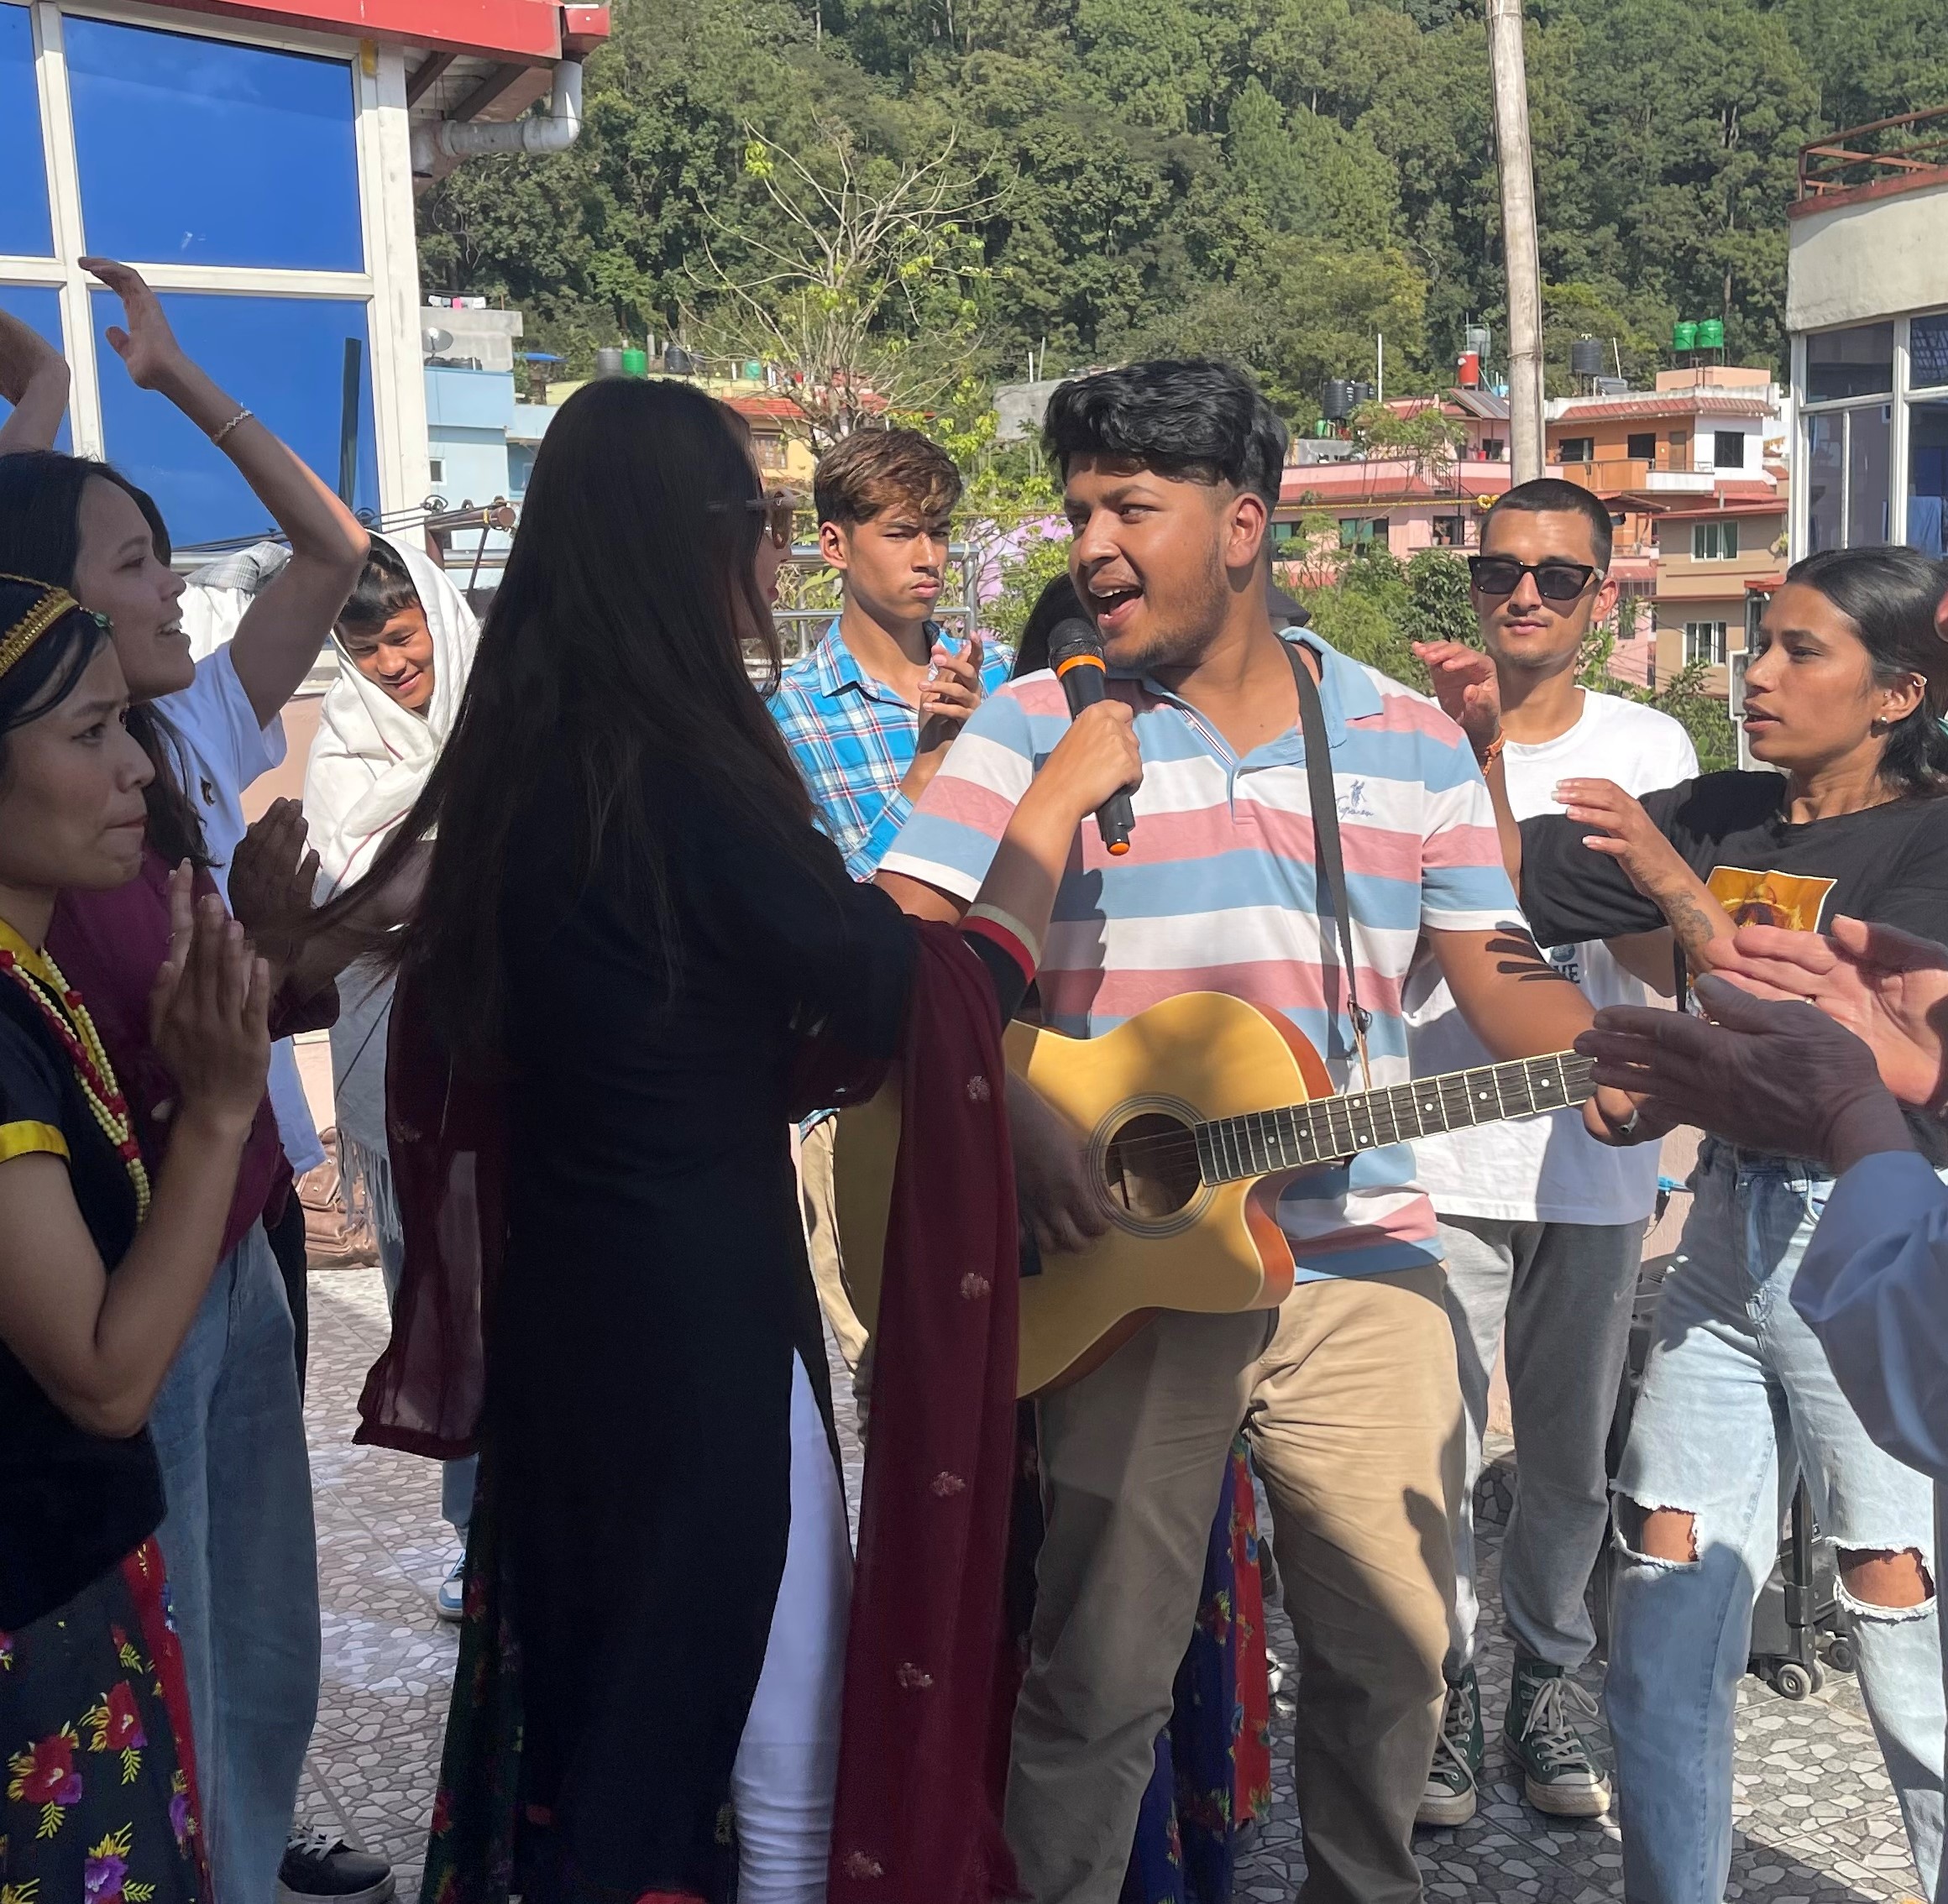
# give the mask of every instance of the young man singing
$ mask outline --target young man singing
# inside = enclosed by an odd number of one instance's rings
[[[1573,1111],[1417,1140],[1418,1178],[1437,1215],[1467,1419],[1466,1471],[1456,1508],[1457,1614],[1446,1719],[1419,1816],[1423,1825],[1455,1826],[1474,1815],[1485,1740],[1473,1652],[1479,1608],[1474,1575],[1473,1489],[1480,1472],[1490,1375],[1503,1341],[1519,1449],[1517,1493],[1502,1551],[1501,1597],[1516,1661],[1503,1734],[1530,1802],[1554,1816],[1596,1816],[1607,1807],[1608,1786],[1575,1721],[1595,1716],[1571,1676],[1595,1648],[1584,1592],[1608,1525],[1605,1446],[1627,1346],[1644,1232],[1657,1197],[1657,1147],[1617,1149],[1591,1142]],[[1680,783],[1698,772],[1690,738],[1668,714],[1577,685],[1579,651],[1589,627],[1615,609],[1610,515],[1591,493],[1562,480],[1536,480],[1511,489],[1489,513],[1471,568],[1471,594],[1486,652],[1447,643],[1422,648],[1445,707],[1464,723],[1518,821],[1558,808],[1553,789],[1565,777],[1605,777],[1634,794]],[[1431,970],[1407,995],[1410,1053],[1416,1075],[1434,1075],[1486,1061],[1448,989]],[[1600,942],[1553,948],[1551,961],[1598,1007],[1643,1003],[1644,990]]]
[[[932,619],[945,580],[951,517],[962,486],[956,464],[940,446],[911,430],[865,430],[846,439],[820,462],[814,485],[821,554],[840,577],[842,607],[814,650],[786,671],[770,706],[810,793],[819,823],[839,846],[855,879],[870,878],[966,719],[987,691],[1008,679],[1012,656],[999,647],[986,653],[977,634],[956,643]],[[808,1125],[801,1140],[801,1183],[809,1250],[823,1309],[848,1367],[856,1369],[867,1338],[846,1293],[832,1207],[832,1119],[827,1116]]]
[[[1277,1206],[1300,1285],[1276,1313],[1161,1315],[1087,1376],[1040,1400],[1040,1456],[1048,1517],[1027,1676],[1016,1717],[1006,1823],[1034,1904],[1113,1904],[1198,1596],[1206,1540],[1230,1441],[1243,1420],[1275,1510],[1275,1551],[1299,1648],[1296,1768],[1312,1904],[1411,1904],[1422,1893],[1410,1840],[1443,1713],[1453,1567],[1447,1502],[1460,1481],[1463,1420],[1434,1217],[1403,1146],[1297,1178]],[[1079,831],[1038,978],[1047,1023],[1067,1034],[1092,1036],[1176,992],[1222,990],[1289,1019],[1319,1050],[1338,1087],[1360,1088],[1333,924],[1323,922],[1293,662],[1265,608],[1267,540],[1287,433],[1242,372],[1217,363],[1142,363],[1062,386],[1045,426],[1074,536],[1071,573],[1103,637],[1113,693],[1133,706],[1145,764],[1129,853],[1111,859],[1091,826]],[[1318,684],[1337,789],[1358,984],[1375,1085],[1408,1077],[1401,989],[1424,943],[1475,1032],[1500,1059],[1563,1050],[1590,1019],[1589,1007],[1526,939],[1502,866],[1489,798],[1467,740],[1439,710],[1305,632],[1291,651]],[[880,879],[914,912],[953,918],[972,900],[1009,815],[1068,719],[1061,686],[1043,672],[990,695],[882,863]],[[1024,1211],[1044,1248],[1075,1249],[1106,1228],[1105,1198],[1087,1169],[1079,1137],[1024,1089],[1010,1091]],[[1592,1130],[1621,1131],[1630,1102],[1611,1093],[1589,1111]]]

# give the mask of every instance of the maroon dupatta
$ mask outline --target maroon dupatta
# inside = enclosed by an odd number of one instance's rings
[[[876,1330],[872,1410],[848,1645],[829,1898],[831,1904],[977,1904],[1019,1894],[1019,1880],[1000,1826],[1016,1676],[1003,1617],[1003,1577],[1014,1478],[1019,1244],[998,1015],[990,978],[956,928],[921,925],[903,1061],[903,1122]]]

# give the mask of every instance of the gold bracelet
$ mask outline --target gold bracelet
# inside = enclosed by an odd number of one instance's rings
[[[248,407],[240,407],[232,417],[211,435],[210,440],[213,445],[221,446],[226,439],[242,422],[253,417],[254,413]]]

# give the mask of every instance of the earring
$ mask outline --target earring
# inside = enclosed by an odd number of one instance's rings
[[[1884,735],[1889,730],[1893,724],[1883,717],[1877,717],[1870,721],[1870,734],[1877,736]]]

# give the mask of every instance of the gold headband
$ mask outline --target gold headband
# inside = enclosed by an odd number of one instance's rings
[[[34,582],[29,578],[0,573],[0,581],[13,582],[44,590],[40,597],[21,620],[0,636],[0,676],[3,676],[24,657],[42,636],[81,604],[66,591]]]

